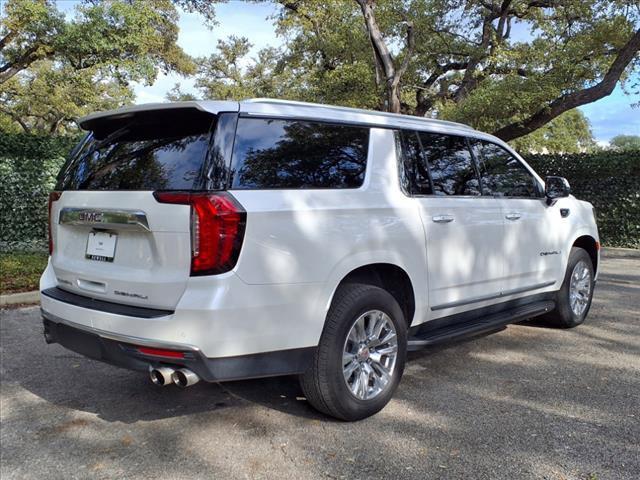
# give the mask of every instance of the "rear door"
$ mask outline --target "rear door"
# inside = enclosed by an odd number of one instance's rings
[[[403,131],[403,148],[411,164],[405,167],[405,177],[410,178],[406,187],[419,206],[426,236],[429,301],[434,316],[446,315],[478,307],[480,302],[500,297],[503,278],[503,258],[500,247],[504,229],[500,205],[495,199],[481,196],[478,175],[465,137],[432,133]]]
[[[51,261],[60,288],[79,294],[108,301],[153,308],[174,309],[184,291],[190,275],[192,254],[191,245],[191,207],[187,205],[161,203],[153,196],[156,191],[187,191],[222,188],[214,181],[220,169],[215,162],[215,133],[221,122],[216,115],[193,108],[172,110],[144,111],[90,121],[91,133],[76,150],[61,172],[56,189],[63,193],[51,204],[51,223],[53,246]]]
[[[502,243],[504,255],[505,282],[503,295],[507,295],[532,291],[552,285],[557,278],[562,278],[561,270],[562,246],[567,233],[564,225],[559,221],[561,218],[558,206],[548,206],[540,183],[518,158],[498,144],[482,140],[473,140],[472,145],[481,175],[483,195],[494,198],[499,202],[505,222],[504,237]]]

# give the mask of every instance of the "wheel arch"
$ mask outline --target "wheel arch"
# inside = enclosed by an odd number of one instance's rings
[[[408,326],[411,326],[415,316],[416,310],[416,295],[411,277],[405,269],[393,263],[380,262],[362,265],[355,268],[344,275],[337,284],[333,291],[328,303],[329,306],[336,292],[342,285],[349,283],[363,283],[375,285],[388,291],[396,300],[402,309]]]
[[[576,247],[584,249],[589,255],[591,259],[593,266],[594,270],[594,274],[596,274],[598,270],[600,244],[593,236],[586,234],[588,235],[582,235],[576,238],[573,243],[571,247]]]

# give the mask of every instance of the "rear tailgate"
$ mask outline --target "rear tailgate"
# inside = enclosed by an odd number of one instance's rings
[[[188,205],[174,205],[158,203],[149,191],[132,192],[65,191],[58,200],[52,204],[52,232],[54,248],[51,260],[60,288],[76,293],[113,302],[164,309],[173,309],[184,291],[189,276],[191,260],[190,233],[190,209]],[[96,255],[92,249],[99,240],[89,241],[99,232],[109,235],[114,245],[105,245],[104,255]]]
[[[153,196],[155,191],[171,192],[216,191],[224,188],[224,166],[215,165],[211,159],[224,157],[215,148],[219,127],[234,133],[235,113],[217,114],[216,107],[233,110],[235,102],[182,103],[134,107],[90,116],[80,124],[92,132],[78,147],[60,173],[56,190],[62,192],[58,198],[54,195],[50,207],[50,224],[52,244],[51,263],[59,288],[96,299],[131,305],[170,310],[175,308],[186,287],[192,268],[192,208],[189,204],[163,203]]]

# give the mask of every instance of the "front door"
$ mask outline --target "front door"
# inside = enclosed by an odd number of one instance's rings
[[[483,194],[497,199],[500,205],[505,223],[503,245],[505,261],[504,266],[505,272],[504,296],[519,293],[530,292],[553,285],[557,279],[562,278],[562,247],[565,242],[567,222],[562,222],[561,210],[557,204],[552,206],[547,205],[541,184],[521,161],[500,145],[485,141],[472,141],[473,151],[476,157],[481,175]]]

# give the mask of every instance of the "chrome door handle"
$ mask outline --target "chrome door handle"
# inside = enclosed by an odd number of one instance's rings
[[[454,217],[450,215],[437,215],[432,217],[432,220],[437,223],[448,223],[453,221]]]
[[[513,212],[515,213],[509,213],[505,215],[505,218],[509,220],[513,221],[517,220],[521,218],[521,214],[519,213]]]

